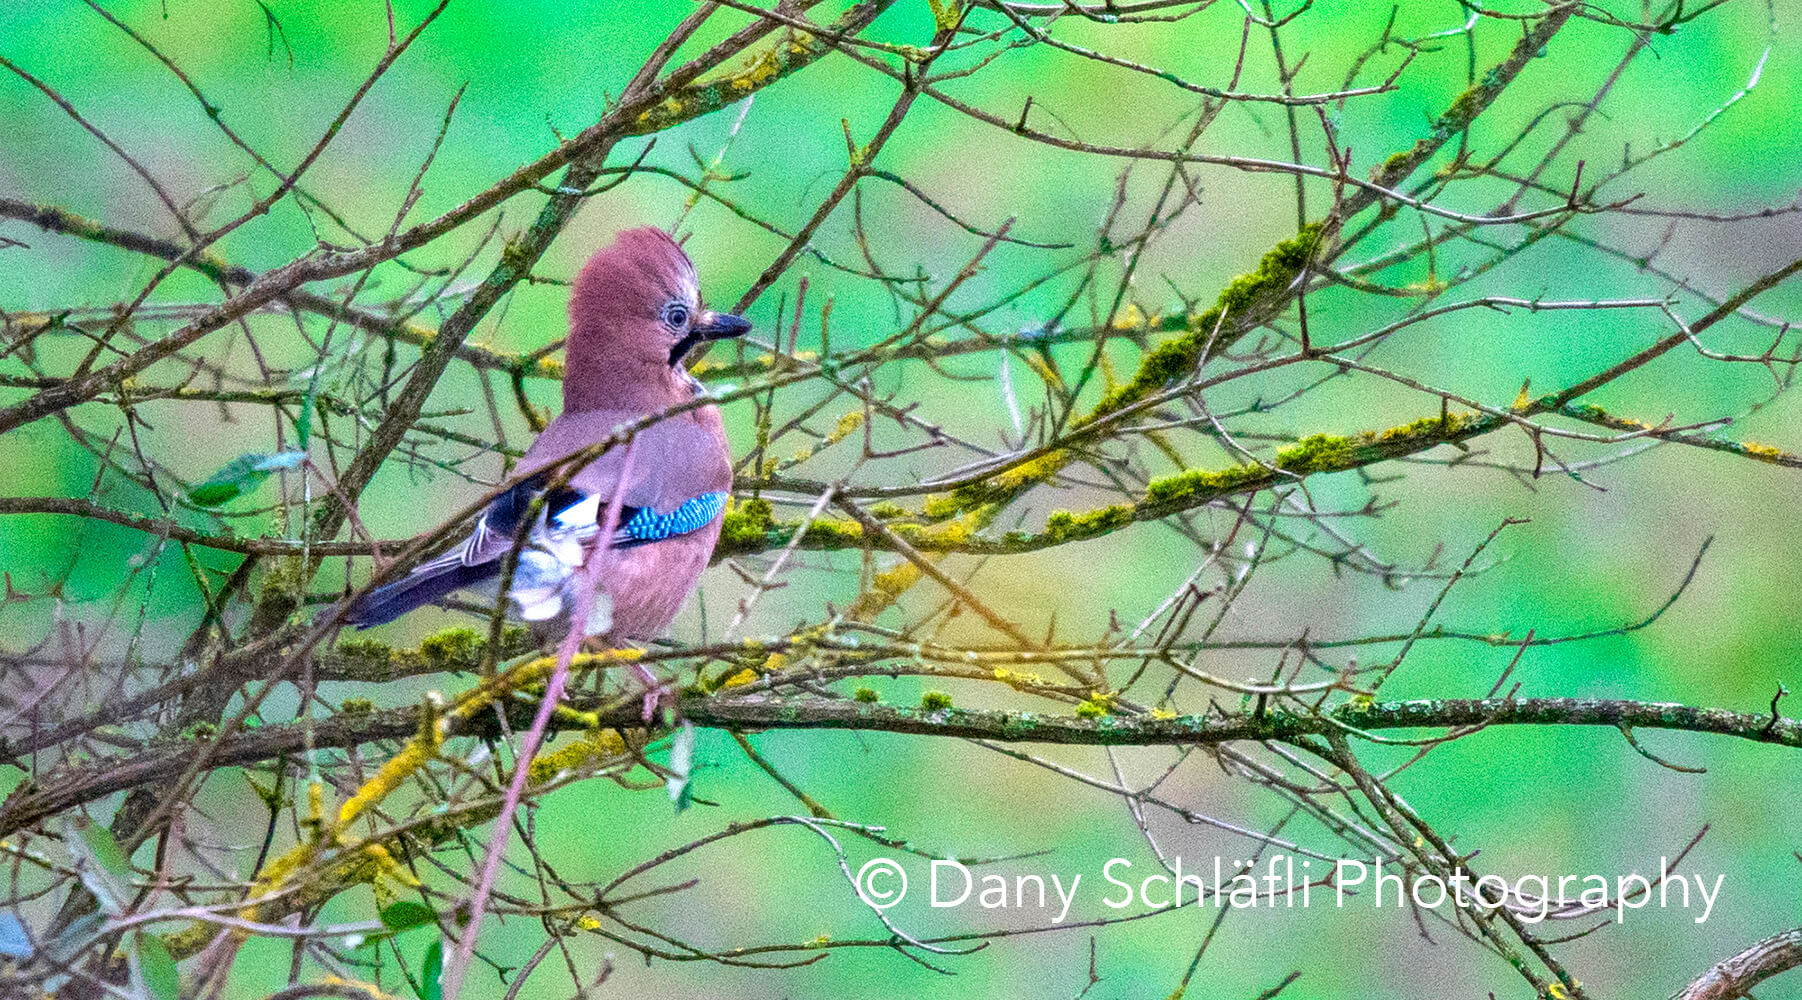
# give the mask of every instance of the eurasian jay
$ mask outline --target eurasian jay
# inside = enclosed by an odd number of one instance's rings
[[[571,473],[567,458],[603,442],[619,427],[694,400],[705,391],[682,364],[687,351],[702,341],[740,336],[751,328],[746,319],[702,308],[694,266],[680,247],[659,228],[628,229],[590,259],[577,278],[570,298],[562,413],[538,436],[517,467],[522,481],[490,502],[466,542],[363,596],[346,612],[345,621],[362,629],[386,622],[461,588],[498,589],[502,567],[534,500],[543,497],[506,589],[513,613],[545,638],[567,634],[584,561],[601,553],[594,604],[584,631],[610,645],[645,642],[662,634],[686,601],[715,547],[732,480],[730,455],[719,412],[712,404],[695,407],[657,421]],[[607,545],[597,544],[601,526],[617,526]]]

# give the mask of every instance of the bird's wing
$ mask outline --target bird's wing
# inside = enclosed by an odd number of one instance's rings
[[[451,591],[492,579],[537,503],[537,515],[525,530],[525,547],[538,553],[515,571],[532,579],[514,578],[515,592],[542,588],[555,595],[568,571],[581,564],[583,547],[594,538],[616,493],[622,502],[612,548],[633,548],[702,530],[721,516],[729,494],[732,470],[716,411],[700,410],[654,423],[633,436],[631,466],[625,464],[625,447],[614,447],[572,473],[561,467],[564,459],[608,438],[616,426],[637,420],[640,414],[620,411],[587,411],[562,415],[550,424],[523,457],[520,469],[527,477],[489,502],[465,542],[414,569],[408,576],[370,592],[348,612],[346,620],[362,628],[388,621],[410,609],[438,600]]]
[[[496,497],[478,518],[471,535],[462,545],[433,561],[453,560],[464,566],[484,565],[501,558],[514,543],[523,519],[532,511],[534,502],[542,498],[540,510],[541,521],[556,518],[572,507],[579,506],[586,498],[583,494],[567,487],[548,490],[549,476],[541,473],[527,478]],[[542,530],[535,524],[528,532],[528,537]]]
[[[710,492],[685,500],[666,512],[653,507],[622,505],[612,543],[614,548],[628,548],[660,541],[700,530],[724,512],[727,499],[726,492]],[[593,536],[606,512],[606,505],[602,496],[590,494],[549,517],[548,522],[551,530],[577,531],[584,538]]]
[[[376,588],[361,596],[347,611],[344,621],[361,629],[385,623],[417,607],[436,602],[453,591],[484,583],[499,571],[498,559],[511,545],[520,520],[530,508],[532,500],[544,488],[543,477],[532,477],[501,494],[489,504],[477,521],[472,534],[459,545],[413,568],[406,576]]]
[[[456,556],[463,565],[485,564],[503,556],[519,533],[521,520],[540,496],[544,522],[529,529],[563,543],[592,539],[617,492],[621,503],[613,547],[633,547],[700,530],[722,514],[729,494],[731,473],[725,442],[715,413],[680,414],[637,431],[630,445],[632,457],[628,468],[625,445],[613,447],[578,469],[570,471],[560,464],[570,456],[609,438],[615,427],[635,421],[640,415],[621,411],[586,411],[561,415],[542,432],[522,460],[520,470],[531,475],[491,503]],[[567,480],[566,485],[550,487],[559,478]]]

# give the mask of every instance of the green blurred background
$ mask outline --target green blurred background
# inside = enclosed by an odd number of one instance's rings
[[[1418,565],[1440,546],[1455,564],[1504,517],[1526,517],[1489,551],[1507,558],[1451,593],[1437,620],[1474,631],[1567,635],[1640,619],[1670,595],[1706,537],[1716,539],[1690,591],[1650,629],[1529,652],[1516,673],[1525,694],[1624,697],[1762,711],[1780,681],[1797,682],[1801,531],[1794,471],[1667,445],[1573,478],[1552,474],[1528,485],[1497,469],[1404,465],[1407,480],[1371,486],[1350,473],[1312,481],[1317,499],[1357,507],[1370,493],[1402,504],[1349,530],[1388,560]],[[1396,789],[1491,872],[1646,872],[1711,824],[1687,870],[1728,876],[1711,920],[1649,909],[1557,952],[1598,995],[1664,995],[1729,952],[1798,921],[1802,816],[1793,807],[1802,765],[1793,754],[1699,735],[1640,734],[1655,753],[1709,773],[1676,775],[1635,754],[1615,731],[1512,729],[1454,743],[1395,781]],[[385,230],[457,87],[468,86],[413,218],[443,212],[591,122],[689,4],[453,3],[347,123],[306,184],[364,230]],[[758,748],[839,815],[960,857],[1050,853],[994,866],[999,873],[1086,873],[1080,920],[1117,915],[1097,904],[1106,859],[1152,860],[1131,817],[1115,798],[969,744],[823,731],[757,736]],[[1594,170],[1689,130],[1743,86],[1775,30],[1759,86],[1687,145],[1604,192],[1658,207],[1730,212],[1786,204],[1801,186],[1802,10],[1735,1],[1656,42],[1626,70],[1578,148]],[[380,3],[267,1],[277,33],[257,3],[162,0],[109,7],[184,68],[253,146],[278,165],[302,157],[387,44]],[[1077,244],[1059,253],[1004,246],[952,302],[982,304],[1093,245],[1123,162],[1054,151],[922,102],[879,161],[982,227],[1014,216],[1016,236]],[[1197,973],[1197,995],[1250,997],[1300,968],[1295,997],[1523,995],[1507,966],[1438,925],[1427,942],[1406,913],[1322,908],[1237,913],[1226,920]],[[244,187],[205,193],[249,169],[167,71],[118,30],[77,4],[45,0],[0,6],[0,51],[49,82],[183,198],[217,198],[215,222],[247,204]],[[836,951],[810,967],[772,972],[642,960],[595,937],[571,943],[585,971],[615,952],[617,969],[596,996],[1076,996],[1090,978],[1089,930],[1011,937],[931,970],[879,948]],[[701,879],[697,889],[635,909],[642,921],[708,946],[883,936],[818,837],[791,827],[727,841],[671,875]],[[1375,360],[1494,405],[1572,381],[1668,332],[1653,313],[1458,314],[1397,336]],[[25,590],[66,575],[65,601],[0,606],[0,644],[15,652],[44,636],[53,615],[100,623],[121,599],[148,602],[142,656],[166,654],[196,622],[198,600],[176,553],[122,590],[123,567],[150,552],[141,533],[67,518],[0,517],[0,566]],[[748,175],[719,190],[792,231],[844,168],[843,118],[864,142],[895,100],[895,83],[837,56],[756,96],[721,166]],[[702,732],[697,795],[714,803],[673,816],[665,796],[588,781],[549,796],[536,814],[540,845],[567,878],[607,878],[635,861],[738,821],[798,809],[723,733]],[[1161,525],[1141,525],[1098,541],[995,562],[978,580],[1022,624],[1075,642],[1146,614],[1194,569],[1194,555]],[[0,81],[0,192],[160,235],[175,231],[138,179],[38,92],[13,77]],[[1098,143],[1146,145],[1193,105],[1193,94],[1039,47],[1008,54],[954,93],[1010,118],[1030,93],[1042,127]],[[1172,287],[1204,300],[1295,227],[1291,178],[1202,167],[1202,201],[1147,253],[1135,297],[1147,309],[1178,306]],[[681,221],[710,300],[731,302],[783,244],[666,179],[642,176],[588,204],[537,270],[563,278],[616,229]],[[1431,580],[1396,589],[1298,557],[1263,568],[1221,633],[1238,639],[1377,634],[1409,630],[1439,587]],[[1334,118],[1357,175],[1424,133],[1431,118],[1513,43],[1508,24],[1483,22],[1472,57],[1462,36],[1439,39],[1388,94],[1356,99]],[[0,251],[0,308],[13,312],[104,305],[131,295],[154,270],[143,259],[4,222],[0,233],[32,245]],[[1642,419],[1683,422],[1742,413],[1772,395],[1772,376],[1759,366],[1714,364],[1680,349],[1595,400]],[[1551,102],[1588,100],[1628,44],[1622,30],[1573,23],[1471,133],[1476,150],[1495,150]],[[1224,3],[1173,25],[1059,24],[1059,36],[1218,86],[1230,77],[1243,11]],[[1725,294],[1802,252],[1795,215],[1762,221],[1675,224],[1657,262],[1708,293]],[[1214,912],[1185,910],[1095,932],[1096,997],[1162,996],[1177,984]],[[1460,291],[1546,299],[1660,296],[1671,284],[1569,242],[1546,240]],[[884,267],[948,278],[981,244],[890,185],[866,182],[864,212]],[[196,481],[238,453],[273,447],[266,416],[202,422],[199,409],[149,404],[143,447]],[[1343,379],[1270,417],[1264,428],[1298,434],[1384,427],[1437,411],[1428,399],[1370,379]],[[1309,54],[1296,90],[1331,91],[1392,16],[1388,3],[1332,2],[1293,22],[1284,48]],[[811,307],[832,295],[834,343],[872,342],[895,330],[895,308],[880,289],[804,258],[751,312],[764,331],[806,273]],[[0,437],[0,480],[7,495],[86,495],[98,469],[53,420]],[[482,486],[394,464],[366,495],[362,518],[378,536],[407,536],[468,502]],[[1446,641],[1418,648],[1386,691],[1396,696],[1481,696],[1512,651]],[[886,376],[902,401],[989,445],[1008,417],[991,383],[945,381],[918,367]],[[809,556],[791,586],[764,599],[742,634],[773,634],[856,596],[858,559]],[[1281,818],[1282,805],[1194,759],[1165,791],[1194,809],[1254,828]],[[563,288],[522,286],[472,339],[519,351],[562,335]],[[225,258],[261,271],[313,247],[309,221],[289,201],[218,247]],[[1198,150],[1287,159],[1289,135],[1278,107],[1229,107]],[[1309,299],[1315,342],[1370,329],[1406,306],[1332,289]],[[647,161],[687,172],[725,147],[740,106],[664,134]],[[889,915],[914,935],[1036,925],[1047,915],[930,909],[911,899]],[[674,635],[716,635],[747,588],[720,566]],[[231,817],[260,815],[251,789],[221,776],[200,797],[224,842],[255,841]],[[1156,819],[1161,844],[1189,860],[1246,856],[1248,841]],[[1573,228],[1643,254],[1667,235],[1663,218],[1602,215]],[[1779,397],[1725,435],[1802,449],[1794,401]],[[287,946],[253,942],[231,994],[256,997],[286,982]],[[1467,14],[1448,3],[1407,3],[1394,14],[1397,37],[1459,27]],[[908,2],[878,19],[870,37],[918,45],[931,36],[931,10]],[[536,924],[492,925],[483,945],[498,961],[522,961],[542,938]],[[1017,299],[994,327],[1038,325],[1070,290],[1067,282]],[[454,369],[432,407],[473,406],[469,430],[488,427],[473,377]],[[1708,339],[1717,350],[1761,351],[1771,332],[1727,323]],[[1227,676],[1268,676],[1273,653],[1220,654],[1208,667]],[[1405,214],[1352,256],[1358,260],[1419,237],[1419,220]],[[480,225],[428,248],[415,263],[452,264],[477,244]],[[816,242],[833,259],[858,259],[844,208]],[[1149,781],[1172,757],[1157,749],[1115,753],[1129,778]],[[1448,207],[1487,211],[1502,187],[1473,182],[1447,196]],[[1044,755],[1099,776],[1112,773],[1102,752],[1061,747]],[[1270,53],[1253,37],[1243,89],[1270,89]],[[954,464],[930,452],[885,467],[892,482]],[[400,643],[456,620],[430,610],[388,630]],[[1795,316],[1802,294],[1794,283],[1758,300],[1764,315]],[[1484,439],[1488,460],[1531,461],[1523,436]],[[1142,213],[1164,174],[1142,166],[1126,185]],[[328,919],[367,919],[372,903],[362,890],[333,903]],[[568,996],[568,978],[547,967],[521,995]],[[113,507],[152,511],[147,496],[114,482],[101,494]],[[176,278],[156,301],[206,299],[205,282]],[[886,700],[914,702],[923,684],[877,679]],[[407,289],[406,275],[384,269],[366,301]],[[536,198],[507,205],[502,233],[528,224]],[[1304,112],[1304,160],[1322,163],[1318,124]],[[992,377],[995,356],[978,353],[946,367]],[[72,417],[105,434],[118,415],[93,406]],[[1008,704],[988,691],[947,686],[962,704]],[[1446,246],[1439,270],[1482,259],[1474,248]],[[748,444],[748,409],[727,411],[738,449]],[[1401,59],[1393,47],[1359,77],[1367,85]],[[1039,504],[1078,509],[1100,498],[1075,492]],[[1372,768],[1405,760],[1406,749],[1370,749]],[[892,615],[918,614],[938,598],[922,592]],[[1384,274],[1395,285],[1426,277],[1422,267]],[[1802,996],[1780,978],[1760,996]],[[396,3],[403,26],[429,8]],[[424,685],[381,693],[400,705]],[[918,895],[926,863],[906,861]],[[282,530],[252,517],[239,531]],[[1296,382],[1260,381],[1267,397]],[[852,870],[873,852],[851,844]]]

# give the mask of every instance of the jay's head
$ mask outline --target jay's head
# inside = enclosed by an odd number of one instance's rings
[[[709,310],[702,306],[695,269],[683,250],[664,232],[651,226],[626,230],[591,258],[578,275],[570,300],[570,333],[566,346],[565,409],[637,408],[658,409],[684,400],[689,389],[682,362],[689,350],[703,341],[740,336],[750,329],[750,323],[739,316]]]

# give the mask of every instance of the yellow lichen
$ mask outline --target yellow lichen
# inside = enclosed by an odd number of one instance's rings
[[[863,413],[857,409],[847,412],[840,417],[833,430],[827,434],[823,440],[824,444],[833,444],[843,440],[863,425]]]
[[[431,738],[416,738],[405,746],[341,805],[337,819],[340,825],[348,824],[359,816],[368,807],[382,800],[435,755],[438,744],[436,725],[431,726]]]
[[[583,738],[553,752],[542,755],[533,760],[528,771],[531,784],[540,784],[568,771],[573,771],[597,762],[619,756],[625,752],[625,743],[616,730],[609,729],[585,731]]]
[[[771,48],[754,57],[750,66],[730,79],[730,86],[741,91],[751,91],[772,79],[780,72],[781,64],[777,49]]]
[[[1118,694],[1107,691],[1092,691],[1089,697],[1076,706],[1075,713],[1079,718],[1096,719],[1112,714]]]
[[[1026,690],[1042,686],[1045,682],[1042,677],[1034,673],[1013,671],[1005,668],[998,667],[993,669],[993,675],[996,680],[1006,684],[1018,690]]]

